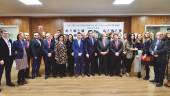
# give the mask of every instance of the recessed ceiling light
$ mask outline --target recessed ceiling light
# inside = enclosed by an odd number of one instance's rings
[[[19,0],[20,2],[26,5],[43,5],[41,4],[43,3],[38,0]]]
[[[115,5],[124,4],[130,4],[135,0],[114,0],[113,4]]]

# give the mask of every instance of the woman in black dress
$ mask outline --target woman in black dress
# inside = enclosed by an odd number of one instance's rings
[[[74,59],[73,54],[74,56],[72,46],[73,40],[73,36],[74,35],[70,34],[69,33],[68,38],[66,43],[67,49],[68,60],[67,73],[70,75],[68,76],[73,76],[74,74]]]
[[[149,50],[152,43],[152,41],[151,36],[149,32],[145,32],[144,37],[143,50],[143,54],[142,52],[143,57],[147,58],[151,57],[151,54]],[[150,76],[149,77],[150,70],[149,65],[150,67],[151,61],[149,60],[144,60],[142,61],[145,66],[146,74],[144,78],[144,80],[149,80]]]

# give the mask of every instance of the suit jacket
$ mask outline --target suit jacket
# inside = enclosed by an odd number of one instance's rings
[[[116,47],[116,41],[114,39],[110,44],[110,51],[114,54],[117,52],[119,52],[119,54],[122,54],[123,50],[123,42],[119,40],[118,41],[118,47]]]
[[[77,39],[73,41],[73,46],[72,44],[74,55],[74,57],[77,58],[78,57],[78,53],[82,53],[82,57],[83,56],[85,48],[84,47],[84,42],[85,41],[81,40],[80,45],[79,47],[78,40]]]
[[[90,55],[94,55],[94,53],[97,53],[96,46],[96,39],[92,38],[93,39],[93,43],[92,40],[89,38],[88,37],[85,41],[85,53]]]
[[[98,40],[97,49],[99,53],[102,52],[109,52],[110,41],[107,39],[105,41],[105,46],[103,45],[103,41],[102,40]]]
[[[36,39],[34,39],[30,41],[32,42],[30,44],[31,52],[34,59],[34,57],[38,57],[42,56],[42,40],[40,40],[41,44],[41,46]]]
[[[2,37],[0,39],[0,60],[7,60],[9,57],[9,50],[8,46]],[[9,40],[11,44],[11,48],[12,48],[12,40],[10,38]],[[11,51],[12,51],[13,50],[11,50]]]
[[[45,56],[48,56],[48,53],[53,53],[54,51],[55,44],[54,40],[51,40],[50,48],[49,48],[47,39],[46,38],[43,42],[42,47],[43,52]]]
[[[12,52],[13,54],[15,59],[22,59],[24,54],[24,50],[23,49],[25,48],[23,40],[22,42],[19,40],[17,40],[13,42]]]
[[[154,52],[155,55],[158,55],[158,57],[156,57],[157,60],[161,62],[167,61],[166,60],[167,52],[168,46],[167,46],[165,41],[161,40],[157,46],[157,50],[155,51],[154,51],[156,44],[157,40],[154,40],[152,44],[151,43],[150,52]]]

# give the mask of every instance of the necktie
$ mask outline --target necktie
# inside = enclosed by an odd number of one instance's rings
[[[101,41],[103,42],[103,46],[105,47],[106,46],[105,41],[106,40]]]
[[[50,48],[51,42],[51,40],[48,40],[48,48]]]
[[[116,42],[116,47],[118,50],[118,40],[116,40],[115,44]]]
[[[91,38],[92,45],[94,45],[93,38]]]
[[[29,41],[27,39],[26,44],[26,48],[29,48]]]

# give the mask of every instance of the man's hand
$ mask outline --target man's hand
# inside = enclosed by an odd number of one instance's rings
[[[86,57],[89,58],[89,54],[86,54]]]
[[[48,53],[48,57],[51,57],[53,55],[50,53]]]
[[[3,65],[4,64],[4,60],[0,60],[0,65]]]
[[[119,56],[119,52],[117,52],[116,51],[115,56]]]

